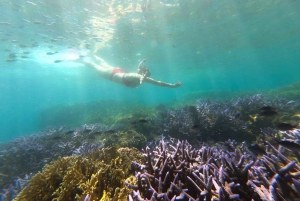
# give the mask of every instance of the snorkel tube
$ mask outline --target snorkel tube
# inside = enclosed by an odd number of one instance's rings
[[[145,61],[146,63],[146,59],[145,59],[141,61],[138,66],[138,70],[139,72],[141,66]]]
[[[141,65],[146,61],[145,59],[139,63],[138,68],[138,72],[136,72],[144,77],[148,77],[152,74],[151,73],[148,67]]]

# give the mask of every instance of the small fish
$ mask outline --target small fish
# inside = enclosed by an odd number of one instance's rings
[[[107,134],[113,134],[117,132],[118,131],[114,130],[110,129],[112,130],[108,130],[103,133]]]
[[[300,144],[298,144],[294,142],[287,140],[276,140],[277,143],[286,148],[292,151],[294,151],[299,152],[300,150]]]
[[[141,120],[131,122],[132,126],[133,125],[140,123],[147,123],[148,121],[144,119],[139,119]]]
[[[30,23],[30,21],[25,19],[22,19],[22,21]]]
[[[55,60],[54,63],[59,63],[63,62],[63,60]]]
[[[159,104],[154,108],[157,110],[165,110],[166,108],[167,107],[163,104]]]
[[[288,105],[292,105],[298,102],[295,101],[293,100],[290,101],[285,104]]]
[[[263,116],[274,116],[278,114],[276,111],[272,110],[265,110],[258,115]]]
[[[0,177],[8,177],[8,175],[0,173]]]
[[[55,136],[50,139],[54,140],[58,140],[61,139],[61,136]]]
[[[56,51],[54,52],[48,52],[45,54],[49,55],[53,55],[59,52]]]
[[[277,126],[278,129],[281,130],[285,131],[289,130],[293,130],[293,129],[297,128],[297,125],[293,125],[286,123],[278,123]]]
[[[18,56],[14,53],[10,53],[8,56],[8,58],[16,58]]]
[[[260,108],[259,109],[259,110],[270,111],[276,111],[276,108],[271,106],[264,106]]]
[[[69,130],[64,133],[65,134],[71,134],[76,131],[74,130]]]
[[[197,113],[198,111],[196,106],[188,106],[188,109],[190,113]]]
[[[36,4],[30,1],[27,1],[25,2],[34,6],[36,6]]]
[[[191,130],[196,130],[200,127],[199,126],[195,124],[195,126],[194,124],[191,128]]]
[[[237,112],[239,113],[236,113],[234,117],[236,118],[234,119],[237,119],[241,117],[241,113]]]
[[[20,44],[19,47],[24,48],[29,46],[25,44]]]
[[[89,128],[88,128],[84,128],[82,131],[83,134],[89,133],[93,130]]]
[[[16,59],[7,59],[4,61],[9,62],[14,62],[18,60]]]
[[[42,24],[43,22],[36,20],[31,23],[35,24]]]
[[[149,120],[141,119],[137,121],[140,123],[147,123],[148,121]]]
[[[253,154],[257,156],[258,155],[267,155],[267,154],[264,149],[257,144],[258,143],[255,143],[251,144],[249,147],[248,145],[248,150],[253,153]]]
[[[93,140],[91,139],[96,139],[95,135],[88,135],[88,137],[86,138]]]
[[[97,131],[90,134],[95,135],[99,135],[103,133],[101,131]]]
[[[11,26],[12,24],[8,22],[0,22],[0,24],[2,24],[6,25]]]

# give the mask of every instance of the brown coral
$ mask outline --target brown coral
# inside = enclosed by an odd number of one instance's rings
[[[32,179],[30,185],[26,186],[14,201],[33,201],[37,200],[46,201],[56,201],[83,200],[88,197],[91,200],[125,200],[130,190],[124,187],[124,181],[131,173],[131,161],[142,161],[143,158],[140,152],[134,148],[119,148],[112,147],[96,151],[85,157],[77,156],[63,157],[45,166],[42,172],[37,173]]]

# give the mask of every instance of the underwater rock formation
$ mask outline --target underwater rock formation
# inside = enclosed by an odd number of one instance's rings
[[[267,200],[272,201],[287,200],[297,200],[300,196],[300,166],[294,161],[292,161],[281,154],[279,150],[267,142],[268,146],[266,150],[267,154],[257,158],[246,152],[240,152],[236,147],[232,150],[221,149],[214,147],[203,146],[199,149],[194,148],[186,141],[178,141],[177,144],[162,140],[159,145],[153,151],[147,147],[144,153],[148,161],[144,164],[133,161],[132,163],[136,171],[136,183],[125,182],[126,186],[133,190],[127,199],[132,201],[155,200],[216,200],[224,201],[229,200]],[[233,144],[229,141],[228,144]]]
[[[137,149],[121,148],[117,150],[114,146],[111,148],[105,148],[101,150],[98,150],[84,157],[77,155],[66,157],[61,157],[57,160],[52,162],[44,167],[42,172],[38,172],[31,180],[29,185],[25,187],[15,199],[15,201],[35,201],[39,200],[50,201],[89,200],[105,200],[109,198],[114,197],[120,200],[125,200],[129,191],[124,188],[123,182],[131,173],[131,160],[142,162],[143,158],[141,154]]]

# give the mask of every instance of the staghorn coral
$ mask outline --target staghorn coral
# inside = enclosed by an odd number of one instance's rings
[[[266,149],[267,154],[257,159],[253,158],[252,155],[246,152],[239,152],[236,148],[232,150],[225,150],[218,147],[213,147],[203,146],[199,149],[193,148],[190,144],[185,141],[180,141],[176,144],[162,140],[159,145],[153,150],[147,147],[144,153],[148,161],[144,164],[133,161],[132,163],[136,171],[136,183],[130,183],[125,180],[125,185],[133,191],[128,195],[128,200],[136,201],[151,200],[161,200],[165,201],[172,200],[176,200],[180,201],[185,200],[218,200],[222,201],[233,200],[252,200],[256,201],[265,200],[275,201],[280,200],[295,200],[299,198],[300,194],[300,187],[299,183],[300,175],[300,166],[286,157],[276,148],[266,141],[270,149]],[[226,144],[235,145],[231,141]]]
[[[237,142],[246,140],[250,141],[254,139],[260,131],[266,135],[278,137],[284,137],[296,141],[299,137],[299,130],[280,132],[276,129],[267,127],[274,127],[277,122],[291,119],[298,115],[299,107],[299,101],[292,101],[281,98],[277,98],[269,100],[258,94],[254,96],[250,96],[228,101],[207,101],[199,100],[197,106],[188,106],[178,109],[161,109],[159,118],[154,116],[147,118],[145,113],[139,113],[126,121],[130,125],[124,126],[121,131],[122,124],[111,127],[100,124],[85,125],[79,128],[72,130],[66,130],[62,127],[58,128],[51,128],[45,132],[23,137],[1,146],[0,169],[0,187],[8,189],[3,191],[6,197],[11,197],[15,196],[16,186],[7,185],[17,176],[21,178],[27,173],[33,172],[34,173],[41,169],[45,164],[60,157],[67,156],[73,153],[79,155],[77,160],[82,160],[87,157],[91,153],[105,145],[109,145],[141,147],[150,139],[155,135],[168,135],[191,141],[195,144],[200,140],[210,140],[219,141],[230,138],[236,139],[230,142],[221,144],[215,149],[218,155],[220,151],[226,154],[234,152]],[[96,183],[100,178],[100,172],[93,172],[89,179],[89,183],[84,184],[79,192],[86,188],[86,196],[93,196],[93,190],[87,190],[101,184]],[[258,115],[259,111],[258,108],[269,105],[277,108],[278,115],[274,117],[263,117]],[[229,185],[231,180],[224,184],[224,189],[219,187],[219,192],[223,192],[232,191],[233,187]],[[294,153],[291,153],[280,147],[280,153],[287,156],[300,157]],[[112,196],[111,189],[96,193],[97,195],[105,193],[104,199]],[[141,123],[133,124],[131,123],[141,117],[147,119],[148,123]],[[57,190],[54,195],[63,197],[64,190]],[[122,188],[116,188],[115,194],[124,195]],[[284,165],[288,164],[286,161],[282,162],[280,158],[274,161]],[[70,171],[72,174],[64,178],[69,179],[78,173]],[[251,180],[249,184],[253,189],[257,184]],[[273,182],[274,189],[279,189],[277,183]],[[248,163],[251,164],[252,157],[247,156]],[[74,188],[70,184],[66,184],[65,188]],[[64,197],[73,196],[74,192],[65,195]],[[140,178],[143,181],[144,176],[141,171]],[[121,175],[122,171],[116,171],[115,174]],[[199,128],[191,129],[194,125],[200,126]],[[268,154],[272,155],[277,154],[269,151]],[[82,174],[89,174],[89,172],[82,172]],[[252,172],[254,166],[250,166]],[[279,172],[279,168],[275,171]],[[132,185],[136,185],[133,181]]]
[[[22,189],[29,184],[29,182],[34,175],[32,174],[28,174],[30,175],[25,175],[21,177],[14,178],[13,182],[7,186],[7,188],[2,189],[0,195],[0,200],[2,201],[6,201],[13,200]],[[3,176],[2,174],[1,176]]]
[[[101,148],[103,145],[101,141],[98,141],[94,138],[103,135],[105,136],[107,131],[114,129],[118,132],[119,127],[110,127],[100,124],[94,124],[90,125],[83,125],[82,127],[71,130],[64,130],[64,127],[54,128],[49,128],[48,130],[30,135],[21,137],[4,144],[0,144],[0,173],[7,176],[3,177],[0,176],[0,188],[4,187],[12,181],[14,177],[20,176],[30,173],[35,173],[42,169],[43,166],[53,160],[55,160],[59,157],[70,156],[72,153],[77,154],[82,154],[84,155],[90,153],[94,150]]]
[[[263,94],[258,94],[251,96],[247,96],[235,99],[222,101],[202,100],[198,100],[198,103],[194,106],[186,106],[177,110],[171,109],[165,109],[160,111],[160,117],[152,120],[152,125],[150,133],[157,133],[165,136],[169,136],[180,139],[186,139],[191,142],[204,141],[211,141],[218,142],[226,140],[229,138],[234,139],[239,142],[246,141],[252,141],[256,139],[262,128],[275,127],[278,122],[283,122],[288,121],[293,118],[295,119],[300,110],[300,106],[299,102],[277,97],[278,98],[270,99],[264,98]],[[272,116],[273,117],[259,115],[260,111],[259,108],[267,105],[277,108],[278,115]]]
[[[123,200],[129,192],[124,188],[123,183],[130,173],[132,160],[136,160],[142,162],[143,158],[138,150],[134,149],[124,148],[117,149],[114,147],[101,149],[89,154],[85,158],[79,155],[75,155],[67,157],[61,157],[57,160],[45,166],[42,172],[38,172],[31,180],[30,184],[24,188],[14,201],[31,201],[41,200],[46,201],[55,200],[59,201],[78,200],[108,200],[108,198],[114,198],[114,200]]]

